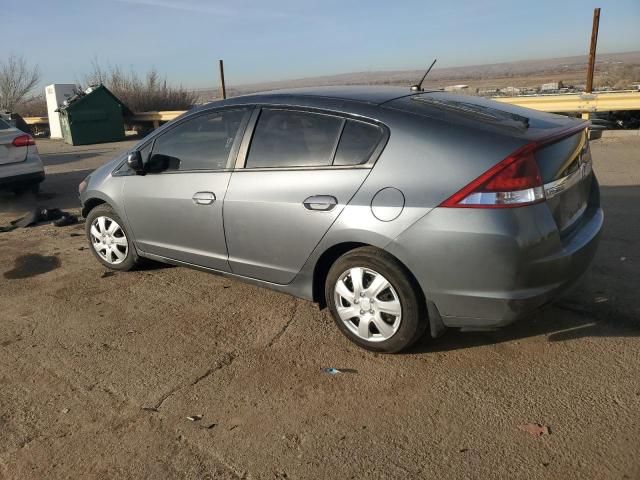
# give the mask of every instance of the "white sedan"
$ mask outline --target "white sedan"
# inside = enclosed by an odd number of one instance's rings
[[[45,179],[45,174],[42,161],[38,153],[33,137],[12,126],[0,117],[0,188],[11,190],[18,194],[28,191],[37,191],[39,184]]]

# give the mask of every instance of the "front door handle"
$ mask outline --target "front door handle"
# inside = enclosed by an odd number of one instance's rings
[[[314,211],[330,211],[336,206],[338,202],[336,198],[332,196],[328,195],[314,195],[316,196],[311,196],[304,200],[303,204],[306,209]]]
[[[198,192],[193,195],[192,199],[196,205],[209,205],[215,202],[216,198],[215,194],[212,192]]]

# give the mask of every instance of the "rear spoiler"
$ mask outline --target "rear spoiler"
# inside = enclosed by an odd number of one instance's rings
[[[551,133],[543,133],[539,136],[531,139],[530,143],[534,145],[536,150],[542,147],[569,137],[581,131],[587,130],[590,125],[590,121],[586,120],[578,124],[567,127],[559,127],[558,129],[554,129]]]

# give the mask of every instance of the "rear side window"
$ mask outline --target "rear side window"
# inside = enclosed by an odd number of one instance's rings
[[[343,131],[333,164],[339,166],[360,165],[367,162],[383,136],[383,132],[381,128],[377,126],[357,121],[347,121]]]
[[[335,148],[343,123],[343,119],[328,115],[296,111],[263,109],[260,115],[252,141],[246,163],[246,168],[302,167],[309,166],[331,166]]]
[[[226,110],[196,117],[188,120],[166,132],[156,139],[151,156],[148,160],[147,169],[150,173],[158,173],[169,170],[215,170],[227,168],[228,158],[242,122],[248,110]]]
[[[5,120],[0,119],[0,130],[8,129],[11,128],[9,124],[4,121]]]

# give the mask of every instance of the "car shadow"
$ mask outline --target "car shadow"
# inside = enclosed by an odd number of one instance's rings
[[[530,317],[498,330],[479,332],[463,332],[451,329],[438,339],[432,339],[427,335],[406,353],[425,353],[470,348],[513,341],[530,337],[544,335],[549,342],[561,342],[587,337],[617,337],[640,336],[640,186],[601,186],[601,202],[605,215],[605,221],[601,235],[599,247],[589,272],[577,286],[554,303]]]
[[[411,354],[420,353],[442,352],[493,345],[538,336],[545,336],[548,342],[560,342],[590,337],[631,337],[640,336],[640,320],[622,312],[613,312],[602,309],[592,310],[588,308],[584,308],[584,304],[578,304],[561,299],[555,304],[548,307],[531,317],[494,331],[478,331],[462,332],[453,329],[446,331],[444,335],[436,340],[431,338],[427,335],[405,353]]]
[[[14,213],[18,216],[20,216],[36,207],[70,209],[80,208],[80,202],[78,196],[78,184],[88,175],[94,170],[92,169],[85,169],[67,172],[47,174],[44,181],[40,185],[40,191],[36,194],[29,192],[21,195],[17,195],[10,191],[6,190],[0,190],[0,213]]]

